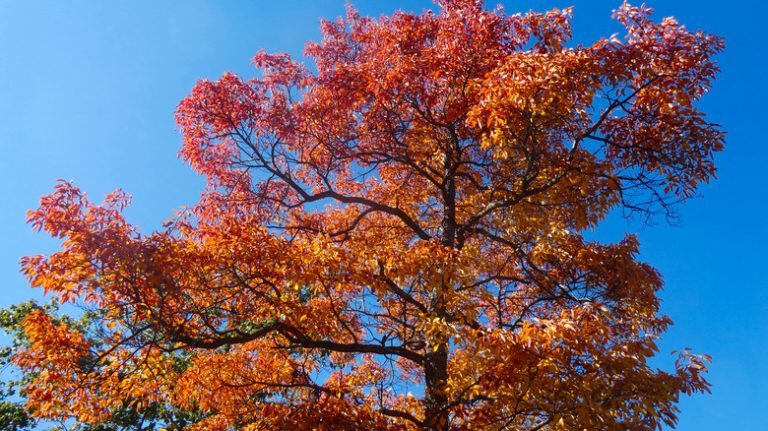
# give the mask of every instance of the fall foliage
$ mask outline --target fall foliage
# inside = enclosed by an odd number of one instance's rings
[[[323,39],[305,47],[314,67],[304,66],[284,54],[258,53],[252,61],[261,73],[249,81],[229,72],[216,81],[200,81],[178,107],[177,121],[185,141],[179,155],[208,180],[200,202],[169,220],[161,231],[143,235],[121,215],[130,198],[119,190],[97,205],[71,183],[61,182],[28,217],[33,227],[63,240],[60,252],[23,258],[22,267],[30,282],[64,303],[75,302],[97,312],[91,333],[35,308],[21,322],[27,341],[13,359],[30,377],[24,392],[32,416],[97,425],[128,406],[138,412],[159,405],[197,412],[188,430],[650,430],[675,423],[679,396],[709,390],[703,374],[707,358],[682,351],[675,371],[656,370],[647,363],[670,320],[659,313],[660,274],[638,258],[638,241],[630,234],[614,245],[585,240],[581,233],[599,225],[609,212],[665,213],[714,176],[713,154],[722,149],[724,133],[695,107],[718,73],[713,56],[724,48],[720,37],[688,30],[671,17],[655,22],[648,8],[622,4],[613,15],[626,31],[584,47],[571,44],[570,9],[510,15],[500,8],[489,10],[478,0],[440,0],[440,12],[396,13],[376,19],[361,16],[350,6],[346,18],[322,23]]]
[[[8,345],[0,349],[0,371],[3,371],[3,379],[0,383],[0,431],[154,431],[163,426],[166,430],[181,430],[186,426],[203,418],[206,414],[195,409],[181,409],[175,406],[158,402],[138,408],[130,403],[126,403],[110,412],[109,417],[102,421],[91,423],[82,422],[74,423],[63,417],[53,417],[49,420],[40,422],[33,420],[37,410],[25,409],[25,397],[24,388],[39,377],[39,373],[20,374],[10,366],[15,354],[22,350],[30,348],[31,342],[37,342],[34,332],[28,335],[23,329],[24,321],[33,313],[44,313],[52,325],[58,327],[69,327],[84,334],[92,348],[105,347],[101,325],[104,311],[98,310],[89,310],[81,312],[77,318],[65,312],[55,299],[43,304],[32,301],[23,302],[0,310],[0,330],[12,340]],[[176,360],[183,360],[180,356],[176,354]]]

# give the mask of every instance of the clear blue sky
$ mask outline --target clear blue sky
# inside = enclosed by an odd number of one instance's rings
[[[251,76],[250,58],[260,48],[300,55],[306,40],[318,38],[318,18],[333,18],[343,13],[343,0],[226,1],[62,1],[0,0],[0,259],[1,307],[41,294],[29,289],[17,269],[21,255],[52,251],[57,245],[43,235],[34,235],[24,222],[25,210],[36,207],[40,195],[48,193],[57,178],[72,179],[95,199],[120,186],[135,197],[127,217],[145,230],[154,229],[179,206],[195,203],[203,182],[175,156],[181,142],[173,120],[175,106],[199,78],[216,78],[227,70]],[[768,151],[765,140],[766,67],[765,22],[768,6],[759,0],[647,0],[659,17],[673,15],[690,28],[700,28],[726,37],[727,50],[718,58],[723,71],[702,106],[728,133],[726,152],[718,155],[719,179],[702,190],[704,196],[679,208],[683,226],[669,227],[662,222],[649,228],[614,217],[595,234],[606,239],[619,239],[625,230],[639,231],[643,258],[657,266],[666,278],[663,308],[677,323],[664,337],[659,364],[671,364],[669,351],[687,346],[715,357],[709,377],[715,393],[683,400],[680,431],[768,430],[768,300],[766,273],[768,257]],[[577,41],[586,43],[620,30],[609,16],[620,1],[584,0],[527,1],[504,1],[508,12],[575,5],[574,29]],[[357,1],[353,2],[363,14],[388,13],[395,9],[416,10],[434,6],[428,1]]]

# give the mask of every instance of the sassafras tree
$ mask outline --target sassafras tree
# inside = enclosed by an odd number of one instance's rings
[[[96,205],[71,183],[60,183],[28,217],[33,227],[64,240],[60,252],[23,259],[23,269],[31,283],[60,300],[98,310],[99,343],[38,309],[22,321],[29,343],[15,355],[15,363],[34,377],[25,388],[29,411],[35,416],[96,425],[127,406],[139,411],[157,404],[200,413],[191,430],[652,430],[675,423],[679,396],[709,390],[703,375],[706,358],[683,351],[674,371],[655,370],[647,363],[670,320],[659,313],[660,274],[638,258],[638,241],[631,234],[613,245],[586,240],[581,233],[598,226],[609,212],[666,213],[714,176],[713,154],[723,148],[723,132],[696,107],[718,71],[712,57],[724,48],[720,37],[688,30],[671,17],[655,22],[648,8],[622,4],[613,14],[625,32],[584,46],[571,44],[570,9],[512,15],[484,8],[481,0],[439,0],[439,11],[366,18],[349,8],[346,18],[322,23],[323,39],[305,47],[315,66],[308,68],[284,54],[258,53],[252,60],[261,73],[249,80],[228,73],[216,81],[200,81],[178,107],[177,120],[185,142],[179,155],[208,180],[199,204],[178,213],[158,233],[140,234],[120,213],[130,199],[118,190]]]

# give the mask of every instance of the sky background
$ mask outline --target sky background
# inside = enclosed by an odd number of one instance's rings
[[[26,210],[37,207],[39,196],[49,193],[58,178],[72,180],[96,201],[119,186],[133,195],[133,204],[127,212],[128,219],[146,231],[157,229],[175,208],[196,202],[204,182],[176,157],[181,141],[173,119],[176,105],[200,78],[214,79],[227,71],[253,77],[250,59],[260,48],[301,57],[305,41],[319,38],[319,19],[343,15],[343,0],[219,1],[70,1],[0,0],[0,307],[40,296],[40,292],[29,288],[17,270],[20,256],[54,251],[58,245],[43,234],[34,234],[24,221]],[[768,231],[768,150],[765,143],[766,53],[764,30],[768,1],[648,0],[658,18],[673,15],[688,27],[725,36],[727,48],[718,58],[722,73],[700,106],[728,132],[726,150],[717,156],[718,180],[702,188],[702,196],[679,207],[681,222],[673,227],[660,220],[653,227],[611,216],[594,235],[606,240],[619,240],[626,231],[638,232],[643,259],[657,267],[666,279],[662,308],[676,323],[661,342],[662,351],[655,363],[669,368],[672,350],[687,347],[715,358],[709,376],[714,394],[682,399],[679,431],[768,430],[768,293],[766,286]],[[621,30],[609,17],[619,1],[592,0],[522,1],[501,2],[511,12],[574,6],[574,41],[587,44]],[[358,1],[352,1],[363,15],[377,15],[399,9],[418,11],[435,6],[429,1]]]

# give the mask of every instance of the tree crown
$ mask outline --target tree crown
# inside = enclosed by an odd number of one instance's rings
[[[209,181],[199,203],[168,221],[163,230],[142,236],[120,213],[129,200],[120,190],[96,206],[75,186],[62,182],[28,217],[34,228],[64,240],[61,252],[24,258],[23,269],[31,281],[64,302],[77,301],[100,311],[100,343],[94,344],[82,332],[35,310],[23,322],[30,343],[16,355],[16,363],[36,377],[25,389],[33,414],[99,424],[128,403],[139,410],[159,403],[204,413],[192,429],[307,429],[650,430],[676,421],[678,395],[706,390],[703,359],[685,351],[673,373],[652,369],[646,361],[656,352],[655,340],[671,322],[658,313],[661,278],[651,266],[637,260],[638,242],[631,234],[615,245],[586,241],[579,232],[596,226],[616,207],[639,213],[666,212],[714,176],[713,154],[723,148],[723,132],[695,107],[718,71],[712,57],[724,47],[721,38],[687,30],[672,18],[652,22],[650,9],[622,4],[613,15],[626,29],[624,37],[602,39],[589,46],[570,46],[570,9],[511,15],[475,0],[441,0],[439,12],[404,13],[372,20],[349,8],[346,18],[322,23],[323,39],[305,48],[315,67],[311,70],[283,54],[258,53],[252,60],[262,73],[249,81],[230,73],[215,81],[200,81],[178,107],[177,120],[185,141],[179,155]]]

